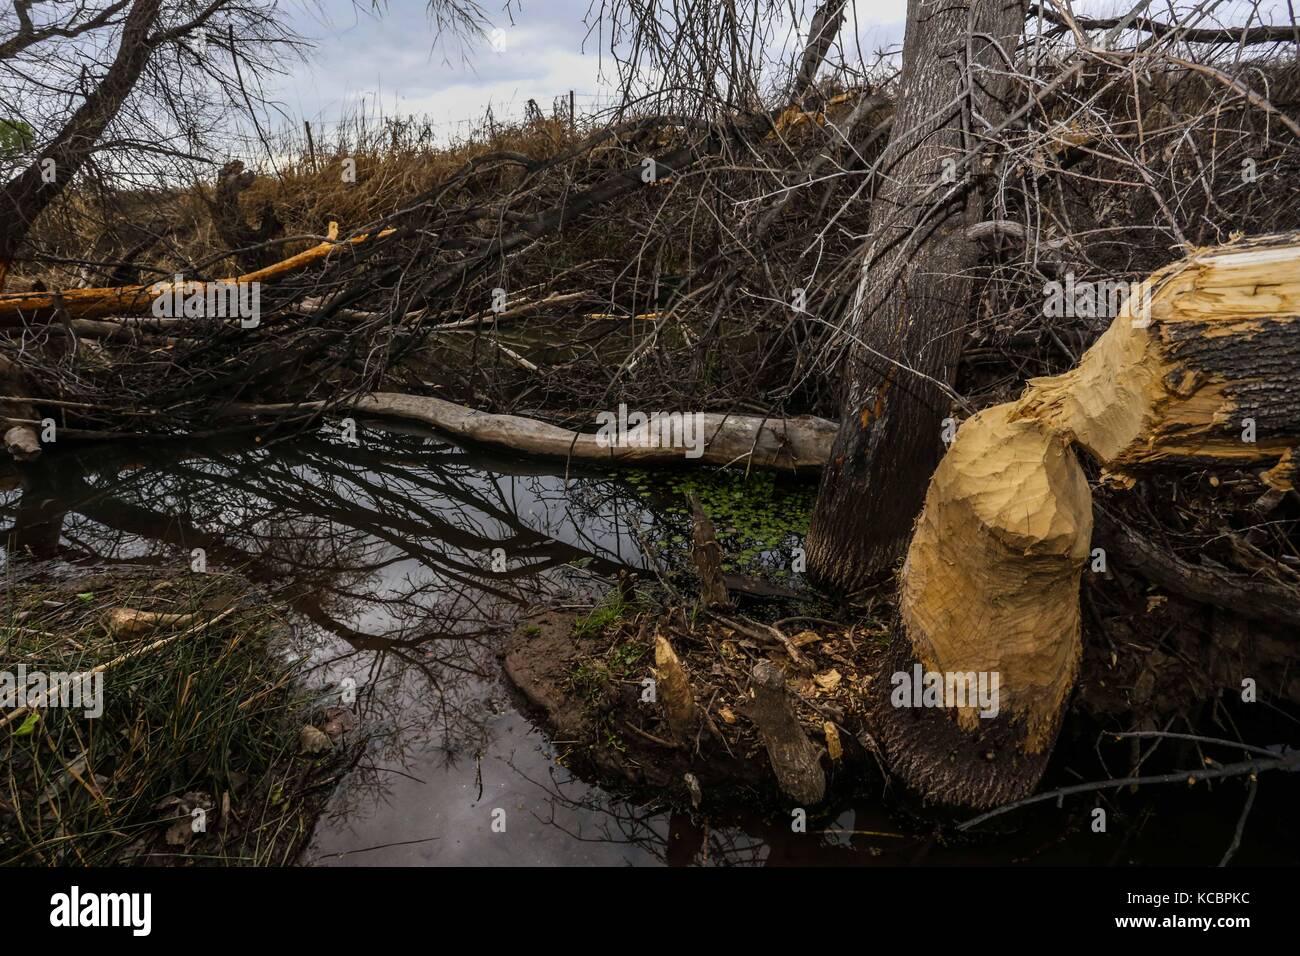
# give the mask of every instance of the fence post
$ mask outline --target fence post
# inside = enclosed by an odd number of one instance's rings
[[[314,143],[309,120],[304,120],[304,127],[305,131],[309,157],[313,173],[318,172]]]

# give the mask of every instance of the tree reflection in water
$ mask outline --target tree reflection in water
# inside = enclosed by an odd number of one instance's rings
[[[0,473],[0,528],[6,578],[126,565],[185,571],[193,548],[204,548],[209,571],[238,570],[291,610],[294,626],[284,653],[304,657],[323,702],[338,703],[342,686],[355,686],[358,725],[371,739],[363,757],[334,793],[303,861],[325,865],[368,863],[614,863],[742,865],[796,863],[1012,862],[1056,848],[1061,862],[1114,852],[1085,833],[1087,853],[1060,837],[1061,820],[1044,804],[1045,820],[981,847],[943,845],[922,825],[904,836],[870,795],[839,811],[834,823],[794,836],[788,821],[746,813],[685,814],[644,798],[626,799],[576,779],[556,761],[556,747],[514,707],[495,659],[506,630],[530,604],[590,604],[618,570],[645,568],[638,535],[653,526],[683,535],[666,502],[646,501],[620,482],[590,471],[567,475],[481,456],[430,438],[364,432],[359,447],[306,436],[258,449],[184,446],[150,451],[104,446],[52,454],[21,472]],[[506,833],[493,832],[494,811],[505,812]]]
[[[295,627],[286,652],[309,660],[311,679],[326,700],[354,685],[359,723],[372,737],[371,747],[334,796],[309,856],[370,862],[437,862],[446,853],[406,854],[367,847],[384,842],[425,848],[455,838],[447,832],[427,841],[426,811],[441,805],[472,862],[476,842],[492,839],[490,807],[500,803],[504,773],[513,813],[508,839],[495,840],[492,856],[517,844],[516,859],[530,858],[528,834],[547,827],[559,834],[590,810],[575,809],[558,822],[516,807],[549,804],[551,796],[514,768],[520,745],[531,754],[530,772],[550,766],[550,747],[512,708],[495,660],[503,633],[526,607],[540,603],[591,602],[615,571],[644,567],[635,530],[659,518],[621,484],[598,474],[563,475],[479,456],[431,438],[364,432],[359,446],[309,436],[257,449],[183,446],[149,450],[97,447],[50,456],[0,485],[7,575],[51,568],[154,566],[180,572],[188,568],[192,549],[203,548],[209,571],[238,570],[293,610]],[[609,813],[617,802],[588,787]],[[570,855],[558,844],[549,857],[559,863]],[[636,845],[630,834],[616,841]]]

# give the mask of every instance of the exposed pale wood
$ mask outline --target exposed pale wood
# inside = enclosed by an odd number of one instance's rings
[[[1000,673],[1000,711],[1025,719],[1027,751],[1038,752],[1050,744],[1060,707],[1074,680],[1081,651],[1078,579],[1089,553],[1092,528],[1091,496],[1085,475],[1064,441],[1036,420],[1011,418],[1012,406],[1000,404],[966,421],[931,483],[902,576],[900,611],[916,657],[930,671]],[[972,707],[956,711],[958,726],[973,731],[981,719]]]
[[[1079,444],[1115,474],[1174,464],[1276,461],[1295,444],[1300,431],[1300,241],[1294,236],[1263,238],[1242,249],[1202,250],[1152,276],[1145,284],[1151,295],[1149,324],[1132,314],[1132,299],[1075,369],[1057,377],[1031,380],[1018,414],[1038,417]],[[1244,418],[1255,422],[1256,442],[1242,441]]]
[[[0,294],[0,324],[13,325],[23,321],[29,322],[46,320],[63,309],[70,318],[89,319],[110,316],[140,315],[149,311],[160,292],[173,289],[178,283],[172,282],[137,284],[117,287],[74,289],[51,292]],[[395,230],[387,229],[373,235],[365,234],[341,241],[337,240],[338,224],[331,221],[327,240],[265,268],[219,281],[227,283],[244,283],[272,281],[324,258],[334,251],[391,234]]]
[[[195,621],[197,615],[190,613],[178,613],[156,612],[124,607],[112,608],[105,616],[104,625],[113,637],[118,640],[132,639],[161,628],[187,627]]]
[[[346,409],[359,414],[395,418],[422,423],[459,439],[530,455],[606,463],[745,465],[791,471],[816,470],[824,464],[837,427],[834,422],[812,416],[778,419],[708,413],[703,416],[703,454],[697,458],[685,458],[683,448],[602,445],[594,433],[581,433],[525,417],[482,412],[437,398],[379,391],[332,409],[338,413]],[[325,410],[322,402],[295,404],[232,404],[227,411],[237,414],[309,415]],[[634,429],[628,435],[630,443],[645,433]]]
[[[668,640],[660,634],[655,636],[655,669],[657,685],[656,696],[663,708],[667,722],[675,738],[680,741],[687,739],[695,729],[696,719],[696,709],[688,675]]]
[[[1300,436],[1300,235],[1266,237],[1220,249],[1198,250],[1146,280],[1150,313],[1126,307],[1073,371],[1031,382],[1020,400],[987,409],[964,423],[930,483],[900,579],[898,632],[884,668],[907,669],[917,660],[931,672],[999,672],[1000,714],[988,721],[969,708],[919,714],[890,708],[885,694],[875,693],[881,741],[892,770],[929,799],[986,807],[1030,792],[1042,775],[1077,668],[1081,647],[1078,585],[1092,545],[1092,495],[1071,445],[1084,449],[1110,473],[1125,480],[1150,468],[1278,463],[1267,474],[1282,489],[1289,485],[1292,452]],[[1275,620],[1291,620],[1285,587],[1262,591],[1244,586],[1239,577],[1191,567],[1112,526],[1107,541],[1160,584],[1180,577],[1210,603],[1257,601],[1256,612]],[[1243,441],[1243,419],[1253,419],[1257,441]]]

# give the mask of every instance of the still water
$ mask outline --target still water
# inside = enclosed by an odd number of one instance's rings
[[[706,814],[677,811],[647,794],[619,794],[576,778],[555,759],[564,749],[530,721],[501,677],[498,653],[512,625],[535,606],[589,607],[620,569],[645,569],[644,537],[681,519],[617,476],[492,458],[429,436],[364,432],[357,447],[319,435],[269,445],[142,450],[107,446],[64,451],[0,482],[0,539],[73,570],[128,564],[174,569],[188,566],[192,549],[203,548],[210,566],[239,568],[293,609],[294,652],[310,660],[309,681],[324,694],[355,686],[358,724],[373,739],[360,761],[335,790],[300,862],[306,865],[681,864],[743,865],[810,864],[1216,862],[1231,839],[1241,799],[1226,789],[1189,800],[1134,830],[1095,834],[1089,831],[1086,805],[1062,809],[1047,804],[1008,819],[993,837],[954,841],[926,822],[890,813],[878,793],[866,792],[805,834],[792,833],[789,822],[738,809]],[[1242,862],[1294,859],[1295,821],[1249,830],[1235,859]],[[1295,787],[1261,787],[1256,820],[1270,819],[1270,803],[1294,797]]]

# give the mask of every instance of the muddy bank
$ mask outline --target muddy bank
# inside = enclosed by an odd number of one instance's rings
[[[785,645],[764,631],[764,624],[743,616],[728,623],[618,604],[616,596],[586,615],[539,609],[516,630],[503,655],[504,673],[550,729],[564,766],[604,781],[652,788],[685,805],[718,807],[737,802],[809,809],[847,791],[850,779],[858,789],[876,761],[867,727],[866,662],[883,647],[884,630],[858,626],[801,630]],[[683,704],[670,670],[678,666],[687,676],[690,706],[684,722],[672,713]],[[765,694],[754,668],[772,668],[781,680],[775,699]],[[677,663],[666,663],[661,643],[670,645]]]
[[[539,608],[526,616],[501,655],[505,676],[548,730],[562,766],[600,784],[648,788],[680,808],[717,812],[738,806],[761,807],[777,816],[868,793],[886,797],[892,811],[925,828],[941,823],[949,840],[955,836],[949,826],[974,814],[921,798],[889,777],[883,713],[891,704],[886,675],[903,667],[890,640],[894,613],[884,591],[864,607],[842,608],[843,621],[813,616],[787,601],[767,602],[761,610],[703,612],[674,599],[616,588],[588,613]],[[1274,707],[1262,710],[1231,691],[1241,674],[1276,675],[1260,683],[1271,700],[1288,707],[1296,702],[1296,680],[1284,664],[1289,649],[1271,629],[1219,614],[1205,618],[1197,605],[1143,589],[1125,573],[1113,569],[1089,585],[1126,596],[1088,626],[1080,680],[1070,700],[1060,741],[1032,773],[1043,776],[1040,792],[1095,779],[1100,795],[1108,778],[1182,768],[1214,767],[1224,759],[1204,754],[1197,726],[1207,721],[1268,741],[1280,734]],[[944,711],[922,711],[906,724],[943,742],[951,753],[974,747],[989,761],[1024,759],[998,737],[996,720],[973,741],[957,738]],[[1170,791],[1155,787],[1126,802],[1166,802]],[[1094,795],[1083,802],[1111,806],[1110,800]],[[674,672],[685,689],[673,699]],[[1192,739],[1180,739],[1175,727],[1188,727]],[[763,686],[773,671],[775,694]],[[674,652],[665,662],[663,644]]]

